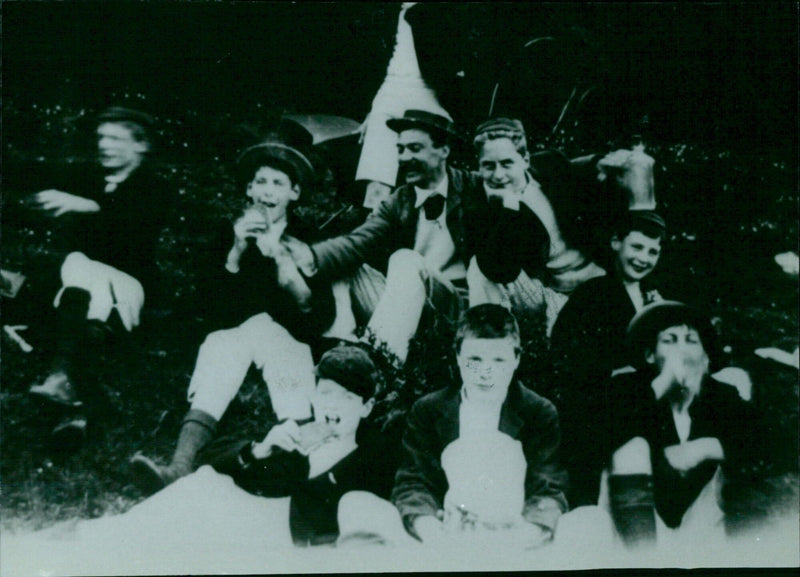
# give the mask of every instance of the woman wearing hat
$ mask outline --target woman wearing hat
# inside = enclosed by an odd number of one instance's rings
[[[610,412],[607,416],[610,456],[607,490],[610,509],[617,532],[626,544],[632,545],[694,536],[705,538],[723,534],[731,502],[722,502],[719,497],[733,494],[731,488],[756,481],[758,464],[765,461],[765,429],[753,407],[741,399],[733,386],[720,383],[710,376],[719,358],[713,328],[707,316],[696,309],[675,301],[662,301],[645,307],[635,315],[628,328],[628,342],[636,372],[614,378],[609,397]]]
[[[289,235],[309,241],[313,232],[292,216],[291,207],[314,181],[314,169],[305,151],[311,144],[311,135],[296,123],[283,122],[277,132],[264,141],[245,150],[238,159],[239,174],[244,184],[247,205],[233,222],[225,223],[210,270],[205,276],[205,311],[222,329],[209,334],[200,349],[188,393],[191,406],[184,420],[172,461],[168,466],[159,466],[147,457],[136,455],[132,461],[134,476],[144,491],[152,492],[191,472],[196,454],[214,435],[216,425],[239,390],[251,365],[255,364],[261,371],[269,389],[272,407],[279,419],[306,419],[310,417],[309,395],[314,386],[312,349],[322,345],[322,336],[332,325],[336,312],[331,285],[317,277],[309,278],[302,273],[283,243]]]

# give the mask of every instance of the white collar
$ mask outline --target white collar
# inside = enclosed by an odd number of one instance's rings
[[[416,194],[415,208],[420,208],[428,198],[436,194],[440,194],[446,198],[447,198],[447,193],[449,186],[449,178],[446,171],[444,177],[433,189],[421,189],[415,186],[414,187]]]

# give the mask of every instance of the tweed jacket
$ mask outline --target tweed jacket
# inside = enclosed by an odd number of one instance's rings
[[[399,510],[407,530],[413,534],[413,521],[419,515],[435,515],[441,509],[448,486],[440,458],[445,447],[459,437],[459,409],[461,402],[460,386],[450,386],[422,397],[412,406],[403,439],[403,460],[396,474],[392,500]],[[568,508],[564,493],[567,475],[557,462],[557,454],[560,441],[560,431],[557,412],[551,403],[519,383],[512,383],[502,407],[498,427],[500,431],[521,442],[528,467],[525,482],[525,504],[522,516],[528,521],[553,530],[559,517]]]
[[[312,247],[318,271],[321,276],[337,278],[353,273],[363,262],[385,272],[389,256],[400,248],[413,248],[420,209],[415,207],[416,194],[413,185],[403,185],[396,188],[375,214],[371,215],[364,223],[348,234],[316,243]],[[471,245],[472,241],[465,228],[465,214],[477,209],[476,204],[487,202],[478,185],[478,176],[467,171],[448,167],[447,224],[455,245],[457,257],[467,263],[473,252]]]

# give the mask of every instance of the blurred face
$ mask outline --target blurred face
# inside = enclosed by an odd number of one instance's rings
[[[354,435],[362,418],[368,417],[375,402],[371,399],[364,403],[362,397],[352,392],[331,379],[320,379],[311,398],[315,421],[326,423],[332,427],[336,436],[343,437]]]
[[[407,184],[412,184],[421,188],[429,188],[436,184],[444,175],[449,149],[447,145],[437,148],[433,145],[431,137],[428,133],[417,129],[410,129],[399,132],[397,145],[398,155],[399,171],[403,176]]]
[[[651,238],[639,231],[631,231],[624,239],[620,240],[615,237],[612,241],[611,245],[616,254],[615,266],[625,281],[632,282],[638,282],[650,274],[657,264],[661,250],[661,240]]]
[[[277,222],[286,218],[287,209],[290,203],[297,200],[300,194],[299,185],[294,184],[286,173],[268,166],[263,166],[257,170],[253,179],[247,186],[247,195],[255,203],[268,209],[273,222]]]
[[[507,391],[519,363],[518,345],[513,338],[509,337],[498,339],[489,339],[466,337],[463,342],[457,356],[457,362],[467,397],[474,400],[501,401],[506,397]]]
[[[663,371],[665,366],[670,365],[678,377],[699,377],[707,372],[709,360],[697,330],[686,325],[678,325],[659,331],[654,351],[648,354],[647,361],[655,365],[659,372]],[[697,379],[687,379],[692,382]]]
[[[148,143],[140,141],[135,138],[131,129],[119,123],[107,122],[99,125],[97,129],[98,145],[98,158],[100,165],[109,170],[119,171],[138,166],[141,162],[144,154],[148,151]]]
[[[479,165],[479,173],[484,183],[488,197],[501,196],[505,193],[518,193],[522,191],[527,183],[526,173],[529,167],[529,161],[518,152],[513,142],[507,138],[499,138],[494,140],[488,140],[482,145],[478,155]]]

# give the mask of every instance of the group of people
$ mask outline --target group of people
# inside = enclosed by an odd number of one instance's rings
[[[189,405],[168,463],[137,453],[130,461],[132,477],[148,498],[125,514],[84,525],[84,556],[99,555],[98,542],[122,539],[164,556],[169,546],[254,548],[375,545],[433,548],[569,551],[581,542],[641,550],[660,542],[687,543],[732,533],[733,497],[758,479],[766,432],[762,419],[736,388],[713,378],[720,365],[714,328],[702,310],[661,296],[648,280],[665,246],[666,222],[656,211],[652,158],[639,148],[571,159],[556,151],[531,152],[521,121],[496,115],[477,126],[470,137],[477,160],[473,171],[452,166],[450,153],[466,133],[424,95],[399,113],[370,115],[361,160],[370,168],[366,202],[373,210],[362,224],[347,234],[325,239],[293,213],[294,204],[316,184],[312,134],[288,119],[239,155],[235,166],[247,206],[231,221],[222,222],[199,279],[199,305],[215,324],[199,349],[186,396]],[[154,121],[142,112],[114,106],[98,115],[98,166],[33,197],[71,232],[71,249],[64,255],[57,307],[56,346],[49,376],[29,391],[48,402],[100,411],[97,353],[116,337],[136,330],[149,288],[159,272],[154,258],[170,186],[153,174],[147,161]],[[377,402],[392,391],[391,373],[412,362],[411,341],[423,338],[437,317],[454,325],[455,380],[416,400],[405,417],[402,435],[395,437],[369,419]],[[217,426],[254,365],[262,374],[274,414],[274,424],[257,439],[217,437]],[[526,341],[519,327],[539,327],[549,346],[553,399],[535,392],[542,383],[521,382],[516,375]],[[604,237],[607,259],[596,251],[597,236]],[[73,419],[56,430],[87,426]],[[390,72],[402,78],[403,68],[396,61]],[[380,149],[391,137],[393,152]],[[73,539],[68,549],[83,552]]]
[[[489,542],[520,551],[569,540],[588,527],[630,547],[652,544],[680,531],[706,536],[725,532],[725,487],[753,481],[766,431],[754,409],[730,386],[712,378],[719,357],[710,320],[694,307],[664,299],[646,280],[659,261],[667,225],[653,208],[652,159],[636,149],[571,161],[556,152],[530,154],[521,122],[499,116],[483,123],[475,130],[476,172],[449,166],[450,145],[460,134],[448,118],[413,108],[386,123],[396,134],[400,183],[352,233],[319,241],[292,213],[292,206],[314,183],[310,135],[298,124],[284,122],[274,133],[243,151],[236,162],[248,204],[237,218],[221,227],[204,288],[221,329],[209,333],[201,347],[188,389],[189,405],[171,461],[163,465],[140,453],[131,458],[132,476],[152,501],[193,500],[199,520],[208,520],[199,496],[207,487],[207,500],[226,500],[213,492],[244,491],[275,506],[248,508],[269,523],[269,542],[301,545],[371,543],[414,545]],[[99,114],[98,149],[101,171],[81,189],[40,191],[34,199],[58,218],[69,217],[76,244],[61,266],[62,287],[55,299],[58,337],[51,373],[29,392],[62,405],[92,405],[96,345],[112,334],[134,331],[156,268],[153,256],[160,225],[149,198],[166,190],[144,163],[152,120],[141,112],[116,107]],[[454,347],[459,380],[417,400],[408,413],[402,438],[394,439],[368,420],[376,400],[390,391],[385,369],[402,367],[409,358],[409,343],[436,314],[457,325]],[[560,207],[566,194],[609,193],[600,183],[613,175],[627,202],[612,218],[609,269],[600,268],[570,229]],[[215,439],[216,427],[253,365],[262,371],[276,420],[262,439]],[[523,343],[517,317],[537,318],[548,338],[558,398],[551,402],[515,378]],[[237,486],[215,485],[217,476],[230,476]]]

